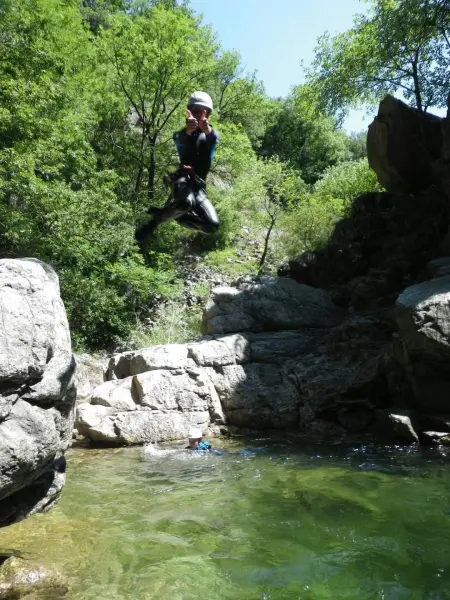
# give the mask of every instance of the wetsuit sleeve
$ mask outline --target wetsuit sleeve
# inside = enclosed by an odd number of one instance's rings
[[[220,140],[218,133],[213,128],[211,132],[211,133],[205,136],[208,144],[210,148],[210,160],[212,161],[214,157],[215,153],[215,150]]]
[[[188,137],[184,129],[178,131],[173,134],[173,139],[175,143],[178,154],[180,161],[182,161],[182,158],[184,154],[187,142],[187,137]]]

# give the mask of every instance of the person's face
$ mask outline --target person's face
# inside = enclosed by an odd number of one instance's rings
[[[204,113],[207,118],[208,114],[208,110],[201,106],[196,105],[194,106],[189,107],[189,109],[194,118],[198,120],[201,118]]]
[[[200,440],[198,439],[189,439],[189,446],[192,448],[197,448],[200,442]]]

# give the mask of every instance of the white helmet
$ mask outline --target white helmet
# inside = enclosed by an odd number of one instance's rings
[[[213,103],[211,97],[205,92],[199,91],[195,91],[191,96],[188,103],[188,107],[193,106],[201,106],[207,109],[212,113],[213,109]]]
[[[188,439],[199,439],[203,437],[203,435],[201,429],[197,428],[191,428],[188,433]]]

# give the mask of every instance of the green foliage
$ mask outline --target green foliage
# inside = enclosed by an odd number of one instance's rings
[[[357,133],[353,133],[347,137],[347,146],[349,151],[350,157],[349,155],[350,160],[359,160],[367,157],[367,135],[366,131],[362,131]]]
[[[376,102],[387,93],[400,93],[421,111],[431,106],[446,107],[449,83],[450,45],[450,5],[448,0],[371,0],[371,11],[366,15],[360,15],[355,18],[353,29],[332,37],[327,33],[319,39],[309,77],[310,85],[315,89],[321,107],[343,117],[349,106]]]
[[[223,123],[230,123],[243,128],[254,146],[258,146],[259,140],[264,134],[268,117],[270,113],[272,104],[266,97],[262,84],[257,80],[255,75],[244,77],[239,54],[235,52],[224,52],[218,64],[217,75],[212,82],[211,89],[215,102],[216,110],[221,128]]]
[[[226,122],[221,125],[219,130],[220,140],[212,167],[210,178],[220,184],[231,185],[242,175],[249,172],[256,163],[256,156],[253,150],[248,136],[241,126],[233,123]]]
[[[114,337],[126,337],[136,317],[157,294],[171,290],[170,271],[160,271],[146,268],[133,243],[132,211],[128,205],[118,203],[113,190],[114,176],[105,172],[91,175],[80,190],[74,191],[62,181],[43,182],[30,171],[22,170],[0,182],[0,236],[2,253],[11,256],[31,255],[48,262],[55,267],[60,277],[62,296],[65,302],[76,343],[98,346],[105,345]],[[9,162],[10,172],[19,165]]]
[[[344,214],[344,205],[342,200],[329,196],[323,197],[313,194],[305,196],[299,205],[292,211],[283,215],[280,225],[281,232],[279,242],[285,259],[292,258],[307,250],[317,249],[326,243],[335,224]]]
[[[234,247],[230,247],[220,250],[215,250],[209,253],[206,257],[205,263],[209,266],[213,268],[219,273],[229,278],[234,279],[247,274],[256,273],[257,269],[257,264],[250,261],[246,262],[242,261],[237,255]]]
[[[129,195],[133,201],[147,206],[164,197],[165,193],[160,182],[165,169],[177,162],[171,134],[184,122],[187,99],[192,90],[207,85],[216,69],[215,53],[217,49],[209,28],[199,26],[194,18],[184,9],[169,10],[160,3],[131,18],[126,14],[117,14],[110,18],[109,25],[98,38],[98,57],[103,86],[101,96],[121,98],[122,114],[113,113],[106,129],[97,135],[97,143],[106,153],[113,147],[115,159],[114,166],[120,173],[127,174],[130,185]]]
[[[290,164],[299,171],[305,182],[314,183],[320,176],[326,168],[349,158],[345,134],[341,131],[336,129],[333,119],[315,111],[314,101],[311,97],[311,90],[306,86],[298,86],[286,100],[279,103],[277,114],[273,125],[267,129],[260,151],[263,156],[277,156],[283,161]]]
[[[358,161],[348,161],[329,168],[315,185],[310,193],[305,194],[295,208],[283,216],[280,226],[281,231],[280,244],[285,254],[289,258],[297,255],[306,250],[316,249],[325,244],[336,222],[347,214],[354,199],[365,192],[382,190],[373,171],[369,168],[366,158]]]
[[[347,211],[350,207],[352,202],[357,196],[370,191],[381,191],[382,188],[378,182],[375,172],[370,168],[366,159],[360,159],[359,161],[345,162],[328,169],[314,187],[314,195],[324,199],[328,197],[337,200],[341,200]]]
[[[143,348],[161,344],[178,343],[184,343],[190,341],[195,341],[201,334],[202,309],[198,306],[188,307],[176,301],[171,301],[162,307],[155,316],[157,322],[152,328],[144,327],[140,322],[131,332],[128,339],[128,346],[135,348]]]
[[[269,100],[256,76],[244,74],[238,53],[222,51],[212,33],[183,1],[166,0],[2,0],[0,8],[0,256],[34,256],[52,264],[58,273],[75,343],[81,347],[112,347],[125,341],[153,343],[190,339],[199,333],[200,308],[184,309],[179,302],[181,285],[176,268],[177,257],[192,250],[205,252],[207,263],[226,275],[237,276],[264,268],[282,240],[287,253],[296,246],[312,247],[324,240],[334,220],[357,189],[375,185],[359,160],[364,155],[362,136],[348,139],[332,118],[316,110],[315,86],[298,86],[286,100]],[[186,101],[195,88],[211,92],[216,107],[211,119],[221,138],[208,182],[208,193],[219,214],[221,226],[216,235],[202,236],[170,222],[158,228],[140,255],[134,241],[134,227],[146,218],[146,207],[165,202],[168,194],[162,183],[162,174],[179,163],[172,137],[174,131],[184,126]],[[245,224],[265,243],[263,251],[242,262],[234,246]],[[143,324],[161,302],[157,325],[150,332]],[[205,296],[209,290],[199,289],[198,295]],[[353,167],[342,161],[354,159]]]
[[[137,254],[133,239],[133,212],[130,205],[120,200],[115,193],[122,180],[111,170],[98,171],[96,156],[85,138],[93,120],[87,83],[91,72],[92,49],[76,2],[67,4],[64,9],[54,0],[36,0],[29,3],[11,2],[2,6],[2,15],[8,25],[7,35],[1,38],[4,52],[0,67],[3,118],[0,130],[0,250],[3,256],[34,256],[52,264],[60,276],[62,295],[66,305],[75,342],[81,345],[107,345],[113,338],[127,336],[137,317],[157,293],[168,293],[172,288],[170,271],[159,271],[146,268],[141,257]]]

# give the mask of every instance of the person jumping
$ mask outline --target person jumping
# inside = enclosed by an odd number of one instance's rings
[[[166,204],[162,207],[151,207],[147,212],[153,216],[151,220],[137,229],[135,235],[137,241],[140,245],[159,224],[174,219],[182,226],[208,234],[216,232],[220,223],[215,209],[206,194],[206,178],[211,166],[219,136],[209,123],[208,118],[214,109],[211,97],[205,92],[197,91],[190,97],[187,107],[186,127],[174,133],[173,137],[180,160],[180,166],[175,172],[165,176],[164,181],[171,189],[171,196]]]

